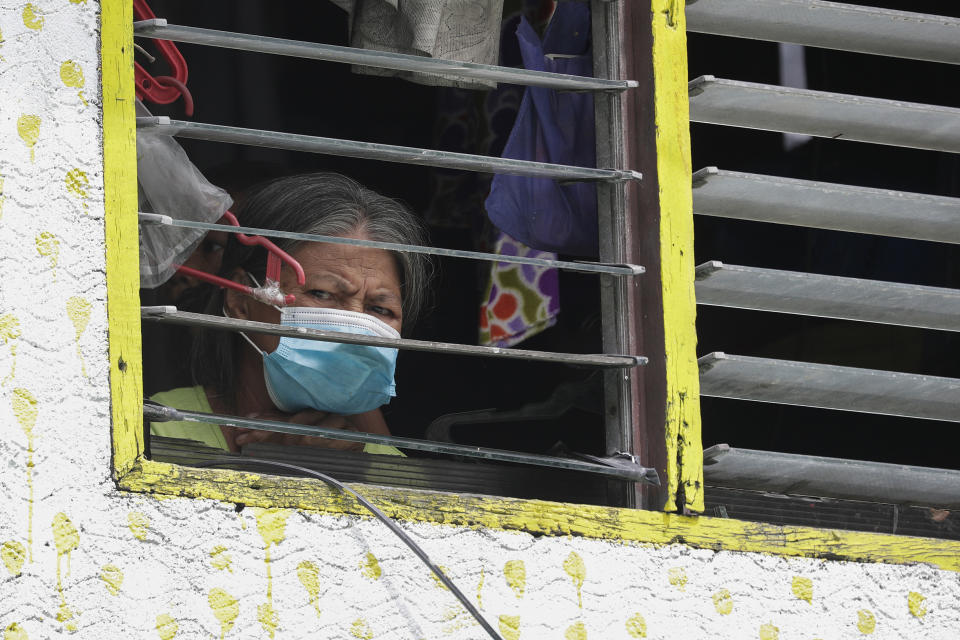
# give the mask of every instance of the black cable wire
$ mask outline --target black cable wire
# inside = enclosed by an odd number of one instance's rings
[[[454,595],[487,633],[495,640],[504,640],[499,634],[439,567],[434,564],[424,550],[405,533],[395,522],[362,496],[348,486],[325,474],[297,465],[264,459],[238,456],[208,461],[190,462],[193,467],[208,467],[242,463],[278,467],[296,471],[314,477],[339,490],[350,494],[404,542]]]

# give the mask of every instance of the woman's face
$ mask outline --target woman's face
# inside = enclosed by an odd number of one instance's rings
[[[284,266],[279,284],[284,293],[294,295],[296,299],[291,306],[332,308],[365,313],[377,318],[400,332],[402,325],[402,314],[399,270],[395,258],[388,252],[381,249],[311,242],[302,244],[290,255],[299,261],[305,272],[305,283],[300,286],[291,268]],[[274,308],[229,290],[226,298],[229,316],[263,322],[280,323],[280,313]],[[272,352],[279,344],[279,337],[260,334],[250,334],[255,343],[265,352]],[[243,272],[234,273],[234,280],[248,284],[249,280]],[[355,234],[347,237],[366,239],[365,234]]]

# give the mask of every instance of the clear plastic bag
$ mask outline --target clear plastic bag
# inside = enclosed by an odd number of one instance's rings
[[[141,130],[137,132],[137,165],[140,211],[165,215],[178,219],[215,223],[233,203],[226,191],[210,183],[190,160],[185,152],[172,136]],[[167,281],[181,264],[189,258],[199,245],[207,231],[160,225],[146,224],[140,226],[140,282],[142,288],[155,288]],[[150,116],[149,111],[137,102],[137,117]]]

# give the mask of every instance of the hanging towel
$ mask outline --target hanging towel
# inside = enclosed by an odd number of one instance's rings
[[[347,11],[350,17],[351,47],[494,65],[498,61],[500,26],[504,0],[333,0],[334,4]],[[473,88],[496,87],[496,82],[477,80],[461,80],[441,74],[432,74],[355,66],[354,71],[370,75],[399,77],[421,84]]]
[[[596,187],[588,183],[559,184],[552,179],[496,175],[484,205],[491,222],[501,230],[533,249],[586,256],[596,256],[598,252],[598,233]],[[510,137],[503,153],[505,158],[594,167],[596,163],[593,100],[590,93],[561,93],[550,89],[527,87]],[[521,20],[517,33],[525,68],[592,77],[592,57],[590,53],[590,7],[586,3],[559,3],[541,42],[526,19]]]

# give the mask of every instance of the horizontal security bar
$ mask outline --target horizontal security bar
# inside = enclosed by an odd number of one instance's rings
[[[645,272],[645,268],[638,265],[624,264],[611,264],[554,260],[422,246],[302,233],[174,219],[169,216],[140,212],[139,219],[142,224],[160,224],[181,227],[257,235],[268,237],[385,249],[389,251],[423,254],[561,269],[580,272],[628,276],[640,275]]]
[[[718,261],[710,261],[696,268],[696,301],[700,304],[859,321],[960,332],[960,290],[797,272],[728,265]]]
[[[945,421],[960,422],[960,379],[791,361],[749,357],[715,352],[699,358],[700,395],[762,402]]]
[[[240,331],[313,340],[459,355],[490,357],[603,368],[630,368],[646,364],[648,359],[642,356],[546,352],[529,350],[471,345],[407,339],[397,339],[297,327],[180,311],[174,306],[141,307],[141,318],[150,321],[232,331]]]
[[[704,450],[704,481],[708,486],[723,487],[783,494],[800,495],[950,509],[960,508],[960,471],[845,459],[734,448],[721,443]]]
[[[520,464],[532,465],[592,473],[637,482],[644,482],[656,485],[660,484],[657,471],[620,458],[612,459],[609,464],[600,464],[572,459],[445,443],[309,425],[181,410],[153,403],[144,403],[144,418],[153,421],[180,421],[219,424],[296,435],[319,437],[337,440],[384,445],[448,455],[453,455]]]
[[[835,230],[960,244],[960,198],[955,198],[745,173],[707,167],[696,172],[693,177],[693,205],[695,214]]]
[[[137,117],[137,129],[151,130],[167,135],[218,142],[330,155],[479,172],[536,177],[576,182],[617,182],[641,179],[642,175],[635,171],[589,168],[407,147],[244,128],[173,120],[163,116]]]
[[[686,5],[687,31],[772,41],[872,54],[956,64],[960,64],[960,18],[923,14],[820,0],[697,0]]]
[[[702,76],[689,82],[690,120],[697,122],[792,133],[912,148],[960,153],[960,109],[779,86],[720,79],[710,76]]]
[[[639,86],[636,80],[611,80],[490,65],[404,54],[293,40],[170,24],[164,19],[152,19],[133,23],[135,36],[217,47],[395,70],[442,75],[459,79],[471,79],[571,91],[621,91]]]

